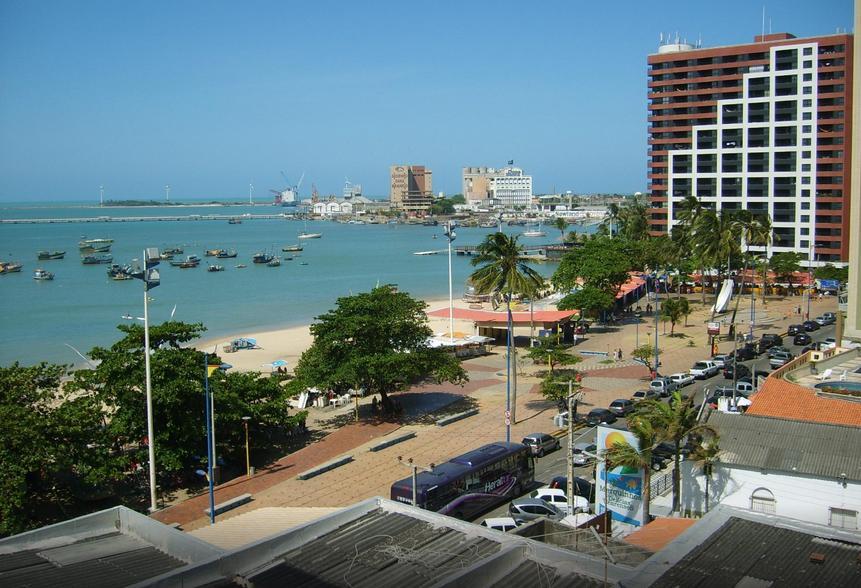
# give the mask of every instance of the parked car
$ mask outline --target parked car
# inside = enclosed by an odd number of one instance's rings
[[[746,344],[743,346],[738,348],[734,353],[735,359],[738,361],[744,361],[754,359],[757,357],[758,353],[757,347],[751,344]]]
[[[718,374],[718,369],[715,363],[711,361],[706,360],[695,362],[688,372],[697,379],[706,379]]]
[[[589,426],[595,426],[602,423],[607,424],[615,422],[617,418],[610,410],[602,408],[595,408],[588,413],[585,420]]]
[[[621,417],[624,417],[634,410],[634,401],[627,399],[615,399],[609,406],[609,410],[614,414]]]
[[[836,314],[832,312],[824,312],[822,316],[829,320],[829,324],[834,324],[832,323],[836,322],[837,318]]]
[[[732,398],[734,394],[736,398],[747,396],[745,394],[737,390],[734,392],[732,386],[720,386],[712,393],[706,401],[707,404],[713,407],[717,407],[718,399],[723,397],[728,398]]]
[[[804,326],[800,324],[795,324],[789,326],[787,330],[787,334],[791,336],[800,334],[805,332]]]
[[[712,357],[711,360],[721,369],[725,367],[727,363],[733,362],[732,354],[719,354]]]
[[[813,341],[810,335],[804,332],[796,334],[793,339],[793,345],[808,345]]]
[[[724,368],[723,373],[724,378],[728,379],[741,378],[746,376],[750,376],[751,373],[750,368],[742,364],[731,364]]]
[[[557,521],[565,516],[565,512],[550,504],[542,500],[533,498],[520,498],[512,501],[509,505],[509,515],[519,524],[541,518],[547,518]]]
[[[755,387],[752,382],[746,381],[736,381],[736,391],[744,396],[748,396],[756,391]]]
[[[667,377],[660,377],[650,381],[650,389],[656,392],[660,397],[666,397],[670,395],[679,388],[678,384]]]
[[[572,453],[572,463],[579,466],[586,465],[594,461],[597,450],[597,446],[593,443],[577,443],[573,446]]]
[[[582,477],[575,476],[572,481],[573,493],[577,496],[585,497],[590,503],[595,501],[595,482]],[[554,488],[560,488],[567,492],[567,476],[556,476],[550,482],[549,487]]]
[[[769,376],[769,372],[762,370],[756,370],[752,374],[737,379],[737,382],[745,382],[749,383],[755,387],[759,384],[766,378]],[[753,379],[755,377],[758,379],[755,383]]]
[[[837,347],[837,345],[836,338],[832,337],[828,337],[822,341],[824,349],[832,349]]]
[[[556,489],[545,487],[532,491],[529,496],[532,498],[542,500],[552,505],[561,511],[566,514],[572,514],[589,510],[589,501],[583,497],[576,495],[572,497],[572,507],[573,512],[569,512],[566,489],[562,488]]]
[[[785,352],[791,352],[790,350],[782,345],[771,347],[768,351],[768,357],[770,358],[774,356],[775,354]]]
[[[533,433],[523,438],[521,442],[524,445],[530,448],[532,455],[542,457],[547,452],[559,449],[560,445],[559,440],[546,433]]]
[[[481,526],[500,531],[505,532],[515,529],[518,525],[514,519],[510,517],[496,517],[494,518],[489,518],[485,519],[481,522]]]
[[[660,398],[658,393],[651,389],[644,390],[639,390],[635,392],[632,396],[632,400],[635,402],[639,402],[645,400],[656,400]]]
[[[769,363],[773,368],[777,368],[783,366],[794,358],[794,354],[787,352],[781,352],[776,354],[770,358]]]
[[[804,347],[800,350],[799,355],[801,355],[810,351],[822,351],[827,349],[826,344],[822,341],[816,341]]]
[[[837,320],[831,318],[824,315],[820,315],[814,319],[820,326],[826,326],[834,323]]]
[[[679,387],[683,387],[692,384],[694,381],[694,377],[688,373],[681,372],[679,373],[671,374],[669,377],[672,382],[676,383]]]
[[[820,325],[814,321],[812,320],[808,320],[803,323],[803,324],[805,331],[810,332],[815,331],[820,329]]]
[[[773,347],[778,346],[783,344],[783,340],[781,336],[777,334],[773,333],[764,333],[761,337],[758,343],[758,349],[759,353],[762,353]]]

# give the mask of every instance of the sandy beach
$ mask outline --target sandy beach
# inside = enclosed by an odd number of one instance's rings
[[[281,360],[288,362],[286,368],[290,373],[296,365],[302,353],[312,345],[313,341],[309,325],[264,331],[237,332],[224,337],[202,339],[194,344],[194,348],[212,353],[215,349],[221,359],[240,371],[253,371],[268,372],[272,370],[272,361]],[[245,349],[230,353],[224,353],[224,345],[234,339],[247,336],[256,339],[259,349]],[[428,323],[434,334],[444,333],[448,335],[449,323],[448,318],[428,317]],[[473,334],[473,323],[469,321],[454,319],[454,333]],[[428,312],[441,309],[449,309],[449,299],[425,300]],[[454,299],[455,308],[467,308],[467,303],[459,299]]]

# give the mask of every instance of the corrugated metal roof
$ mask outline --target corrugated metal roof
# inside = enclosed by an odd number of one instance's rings
[[[561,574],[556,568],[529,560],[523,562],[516,568],[512,570],[503,578],[494,583],[494,588],[524,588],[531,587],[554,588],[595,588],[605,586],[604,581],[573,573]]]
[[[824,539],[796,530],[764,524],[731,516],[716,532],[676,563],[653,584],[653,588],[687,586],[736,586],[744,577],[769,582],[776,586],[861,586],[861,566],[857,565],[861,545]],[[812,563],[809,558],[813,552],[825,555],[823,563]]]
[[[750,415],[730,415],[714,411],[707,422],[717,429],[720,435],[720,461],[726,464],[839,479],[844,475],[847,480],[861,480],[861,452],[857,452],[861,444],[861,428],[848,426],[788,420]]]

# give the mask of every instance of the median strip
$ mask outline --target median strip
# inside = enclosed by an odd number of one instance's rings
[[[387,448],[391,446],[410,439],[416,436],[415,432],[410,432],[384,441],[369,448],[369,451],[374,452]]]
[[[475,408],[459,413],[445,417],[436,421],[436,425],[442,427],[463,419],[473,416],[479,413],[479,409]]]

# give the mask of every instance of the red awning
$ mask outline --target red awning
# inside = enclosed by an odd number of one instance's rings
[[[512,313],[513,324],[530,324],[530,322],[541,323],[552,323],[563,322],[578,314],[578,311],[552,311],[542,310],[531,313],[527,312],[516,312]],[[500,312],[453,308],[453,318],[461,320],[469,320],[474,322],[507,324],[507,314],[504,310]],[[449,316],[449,309],[445,308],[428,312],[428,316],[444,318]]]

